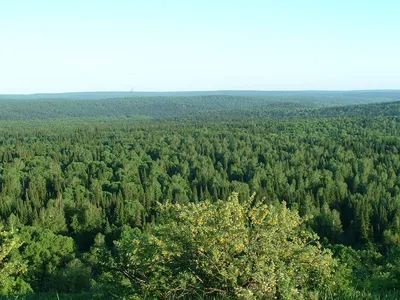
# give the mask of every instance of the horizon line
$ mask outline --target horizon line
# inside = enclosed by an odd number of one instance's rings
[[[27,96],[57,94],[74,94],[97,93],[156,93],[194,93],[199,92],[204,93],[211,92],[209,93],[222,92],[362,92],[385,91],[400,91],[400,88],[390,88],[388,89],[296,89],[276,90],[240,89],[233,89],[199,90],[165,90],[161,91],[141,90],[104,90],[82,91],[76,91],[54,92],[46,92],[24,93],[0,93],[0,96],[6,96],[10,95],[15,96],[19,95],[22,96]]]

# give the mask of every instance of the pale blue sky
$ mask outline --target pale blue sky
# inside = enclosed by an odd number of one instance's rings
[[[21,93],[117,90],[157,91],[243,89],[259,90],[346,89],[400,89],[400,0],[320,0],[316,1],[300,0],[259,0],[168,1],[144,0],[140,1],[38,0],[0,0],[0,93]]]

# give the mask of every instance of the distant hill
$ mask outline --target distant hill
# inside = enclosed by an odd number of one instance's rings
[[[223,95],[230,96],[255,97],[266,97],[271,98],[279,97],[322,98],[328,100],[330,98],[343,100],[348,99],[355,101],[357,99],[364,103],[366,99],[383,100],[400,100],[400,90],[371,90],[349,91],[263,91],[241,90],[220,90],[218,91],[193,91],[171,92],[133,92],[121,91],[99,92],[83,92],[61,93],[20,94],[0,94],[0,100],[94,100],[115,99],[139,97],[183,97],[206,96],[219,96]]]
[[[217,121],[228,121],[233,120],[237,121],[242,120],[262,120],[270,118],[305,118],[309,119],[318,118],[329,118],[333,117],[354,118],[392,117],[400,117],[400,101],[396,101],[394,102],[385,102],[365,104],[349,105],[341,106],[317,107],[302,105],[294,103],[271,103],[261,108],[237,109],[232,109],[223,113],[217,111],[199,112],[195,117],[196,120],[208,121],[212,122]],[[185,119],[187,120],[194,117],[193,116]]]
[[[90,117],[119,117],[162,118],[189,118],[194,117],[202,119],[212,118],[217,119],[221,116],[239,118],[246,115],[256,118],[274,117],[323,116],[355,114],[351,111],[361,114],[371,109],[361,106],[366,104],[375,104],[369,113],[374,114],[378,112],[384,113],[385,107],[381,107],[378,103],[390,103],[400,100],[400,91],[362,91],[340,92],[318,91],[279,92],[243,91],[219,91],[215,92],[192,92],[160,93],[118,92],[48,94],[26,95],[0,95],[0,120],[21,120]],[[390,107],[385,113],[393,111]],[[139,96],[143,94],[148,97]]]

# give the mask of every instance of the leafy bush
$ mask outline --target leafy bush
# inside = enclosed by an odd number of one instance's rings
[[[336,265],[330,251],[322,249],[317,236],[303,229],[302,225],[304,221],[297,212],[289,210],[284,203],[276,206],[268,206],[261,201],[255,201],[254,196],[240,204],[238,194],[234,193],[227,201],[205,202],[183,206],[178,204],[166,204],[161,207],[161,222],[147,233],[142,233],[138,230],[127,230],[116,244],[117,258],[110,263],[111,269],[128,279],[132,287],[143,296],[201,298],[205,296],[245,298],[294,298],[310,297],[316,288],[323,290],[332,285],[331,279]]]

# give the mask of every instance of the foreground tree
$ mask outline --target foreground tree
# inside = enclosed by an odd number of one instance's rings
[[[289,210],[284,203],[276,206],[268,206],[261,201],[255,201],[254,196],[241,204],[238,199],[238,194],[234,193],[227,201],[205,202],[183,206],[178,204],[166,204],[161,207],[161,222],[146,233],[142,233],[138,230],[126,230],[116,244],[117,256],[108,266],[118,275],[127,279],[130,284],[131,291],[136,291],[142,296],[168,297],[177,298],[184,297],[201,298],[205,296],[250,298],[283,299],[309,297],[318,290],[325,290],[334,283],[332,277],[336,263],[329,251],[321,249],[317,236],[302,228],[303,220],[296,211]]]
[[[9,231],[5,231],[0,227],[0,295],[14,294],[18,294],[20,293],[24,294],[32,291],[29,285],[23,281],[20,277],[16,277],[16,275],[26,272],[26,268],[22,261],[17,257],[14,256],[16,251],[23,243],[19,237],[14,234],[16,233]]]

